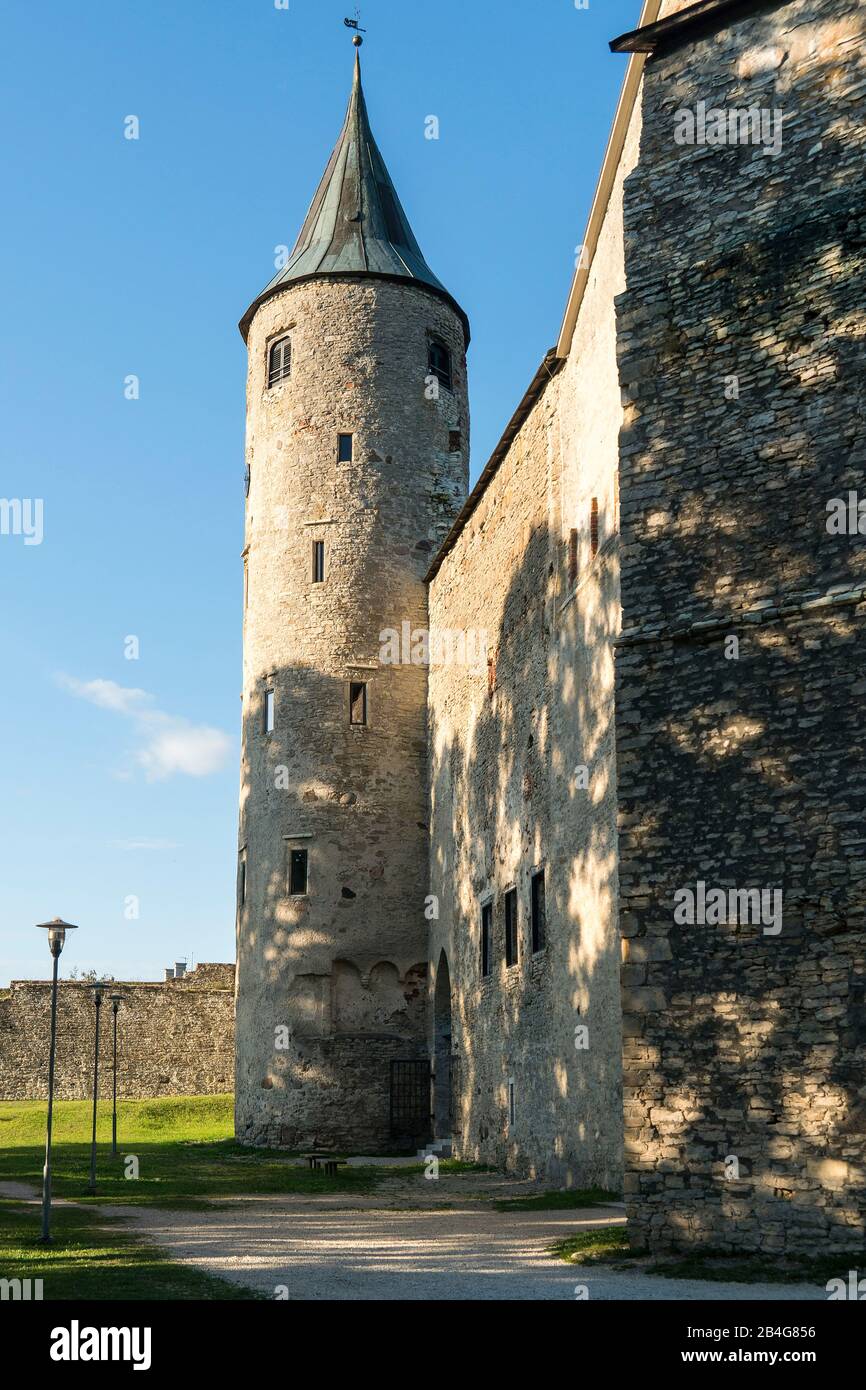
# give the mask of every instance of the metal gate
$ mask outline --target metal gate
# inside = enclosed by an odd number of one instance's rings
[[[431,1071],[429,1059],[392,1060],[390,1064],[390,1128],[392,1139],[402,1139],[408,1143],[427,1141],[430,1132]]]

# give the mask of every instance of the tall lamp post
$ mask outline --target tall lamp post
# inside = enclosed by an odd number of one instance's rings
[[[67,931],[78,929],[74,925],[57,918],[52,921],[37,925],[39,929],[47,931],[49,948],[53,959],[53,969],[51,999],[48,1101],[45,1160],[43,1171],[42,1230],[41,1242],[48,1245],[51,1241],[50,1228],[51,1196],[51,1154],[56,1038],[56,1019],[59,957],[62,951]]]
[[[100,1014],[104,989],[104,982],[98,981],[93,984],[95,1011],[95,1034],[94,1057],[93,1096],[92,1129],[90,1175],[88,1191],[93,1195],[96,1191],[96,1140],[97,1118],[98,1080],[99,1052]]]
[[[116,1158],[117,1152],[117,1019],[119,1007],[123,997],[120,993],[115,991],[111,993],[109,997],[112,1005],[113,1017],[113,1095],[112,1124],[112,1156]]]

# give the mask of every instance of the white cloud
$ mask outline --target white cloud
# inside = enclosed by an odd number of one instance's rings
[[[137,755],[137,760],[145,769],[148,780],[160,780],[176,773],[197,777],[206,776],[221,769],[231,746],[231,740],[223,731],[207,726],[194,726],[183,720],[164,717],[161,728],[152,734],[147,744]]]
[[[102,708],[125,714],[134,714],[152,701],[153,697],[146,692],[136,688],[123,687],[111,680],[97,679],[85,682],[62,673],[57,676],[58,684],[77,696]]]
[[[123,715],[132,721],[142,746],[136,751],[135,760],[144,770],[148,781],[163,780],[176,774],[202,778],[221,769],[232,746],[230,737],[219,729],[204,725],[194,725],[184,718],[168,714],[154,706],[154,697],[144,690],[122,686],[111,680],[97,679],[86,681],[61,673],[57,677],[58,684],[71,693],[101,708]],[[157,842],[128,842],[128,847],[157,847]]]

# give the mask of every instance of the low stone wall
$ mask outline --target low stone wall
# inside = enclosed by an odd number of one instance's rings
[[[234,1081],[234,964],[206,963],[181,978],[158,983],[114,982],[125,997],[118,1016],[118,1095],[125,1098],[231,1093]],[[0,1099],[41,1099],[47,1097],[51,987],[49,981],[13,981],[10,988],[0,993]],[[61,980],[58,993],[55,1092],[58,1099],[83,1099],[92,1095],[95,1008],[90,983]],[[111,1094],[112,1010],[107,1001],[103,1004],[100,1034],[100,1096]]]

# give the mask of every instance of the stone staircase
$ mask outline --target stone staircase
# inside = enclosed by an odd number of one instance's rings
[[[452,1155],[452,1144],[453,1142],[451,1138],[442,1138],[432,1141],[425,1147],[417,1151],[417,1157],[422,1160],[432,1155],[442,1158],[450,1158]]]

